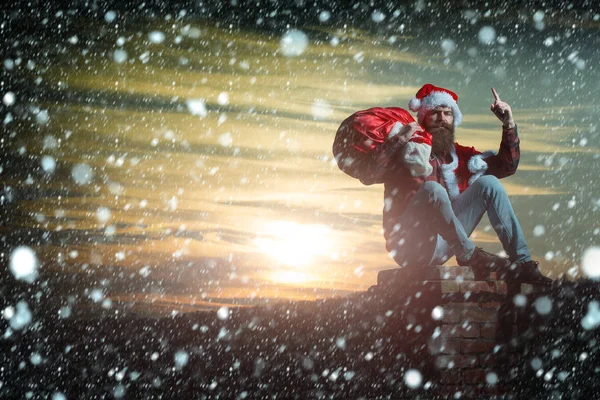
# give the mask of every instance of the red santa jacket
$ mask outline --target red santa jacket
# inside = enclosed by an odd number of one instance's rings
[[[499,178],[503,178],[514,174],[518,166],[520,155],[519,140],[516,126],[512,129],[503,129],[502,138],[497,154],[491,151],[481,152],[472,147],[466,147],[456,143],[452,155],[452,160],[444,162],[433,157],[429,160],[433,171],[428,177],[414,177],[398,155],[402,148],[406,143],[406,138],[392,137],[386,145],[381,147],[378,154],[373,157],[373,161],[359,178],[363,184],[370,184],[383,181],[385,188],[383,218],[384,231],[386,238],[397,222],[398,218],[405,210],[410,200],[425,181],[436,181],[446,188],[451,199],[456,197],[461,193],[478,178],[485,174],[490,174]]]

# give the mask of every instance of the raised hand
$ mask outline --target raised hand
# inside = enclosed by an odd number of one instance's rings
[[[503,124],[503,128],[508,129],[512,129],[515,125],[512,113],[512,110],[509,104],[501,100],[497,92],[494,88],[491,88],[494,99],[494,103],[491,105],[490,109]]]

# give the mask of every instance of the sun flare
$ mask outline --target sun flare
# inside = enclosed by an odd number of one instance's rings
[[[260,251],[270,256],[279,262],[280,265],[291,267],[306,267],[318,258],[331,257],[335,254],[335,245],[331,235],[331,229],[324,225],[309,225],[286,221],[274,221],[265,225],[263,229],[255,240],[255,244]]]

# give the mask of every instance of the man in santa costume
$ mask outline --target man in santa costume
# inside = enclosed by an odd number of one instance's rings
[[[486,269],[497,271],[506,280],[549,284],[552,280],[542,275],[536,262],[532,258],[521,228],[506,192],[499,180],[515,173],[520,159],[519,139],[511,108],[508,103],[501,100],[497,92],[492,88],[494,99],[491,110],[502,123],[502,138],[498,152],[483,152],[455,143],[454,130],[463,120],[458,104],[458,95],[447,89],[426,83],[410,101],[409,108],[417,114],[418,125],[414,123],[404,125],[397,134],[389,136],[370,164],[359,179],[366,184],[378,181],[384,181],[385,193],[383,224],[387,250],[400,266],[441,265],[455,254],[459,265],[472,266],[476,273]],[[431,134],[432,141],[429,162],[421,176],[415,176],[415,168],[408,168],[402,161],[411,137],[424,130]],[[501,257],[478,248],[469,237],[486,212],[488,217],[508,257]]]

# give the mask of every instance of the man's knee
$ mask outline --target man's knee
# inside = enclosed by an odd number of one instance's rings
[[[424,191],[428,196],[431,203],[436,202],[449,202],[449,199],[447,191],[442,185],[437,182],[433,181],[426,181],[422,186],[420,190]]]
[[[485,194],[492,195],[501,194],[505,194],[506,192],[502,184],[498,178],[492,175],[485,175],[478,178],[472,185],[478,187]]]

